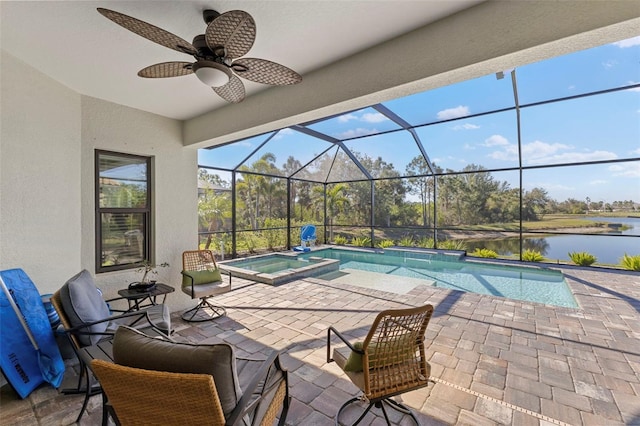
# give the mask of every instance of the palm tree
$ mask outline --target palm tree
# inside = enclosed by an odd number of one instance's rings
[[[329,224],[329,241],[333,241],[333,225],[334,217],[345,209],[349,204],[349,200],[345,193],[348,189],[347,183],[337,183],[327,187],[326,192],[327,213]],[[324,195],[323,187],[314,187],[314,193],[317,195]]]

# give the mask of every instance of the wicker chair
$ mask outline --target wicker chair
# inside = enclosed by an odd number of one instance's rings
[[[198,305],[186,311],[182,315],[182,319],[189,322],[199,322],[212,320],[217,318],[226,314],[224,307],[218,306],[209,302],[208,298],[227,292],[231,290],[231,274],[229,274],[229,280],[228,284],[224,283],[222,279],[212,251],[208,250],[194,250],[183,252],[182,291],[193,299],[201,299]],[[205,307],[211,310],[211,314],[204,312]]]
[[[364,341],[351,344],[342,334],[332,327],[328,329],[327,346],[327,363],[335,361],[357,387],[362,391],[362,395],[351,399],[341,406],[335,418],[337,426],[341,414],[346,407],[357,401],[368,402],[368,406],[353,425],[358,424],[374,406],[381,409],[388,425],[390,421],[384,404],[411,417],[419,425],[416,416],[405,406],[390,397],[427,386],[430,373],[430,366],[425,357],[425,332],[433,312],[433,305],[426,305],[421,307],[396,310],[385,310],[377,315]],[[332,332],[348,346],[337,348],[331,354],[331,336]]]
[[[278,352],[274,351],[264,360],[247,360],[235,357],[231,346],[225,344],[201,345],[163,341],[151,338],[122,326],[117,332],[114,342],[114,363],[96,359],[91,362],[91,367],[102,386],[116,424],[181,425],[272,425],[279,415],[279,425],[284,425],[288,411],[289,403],[287,371],[281,368]]]

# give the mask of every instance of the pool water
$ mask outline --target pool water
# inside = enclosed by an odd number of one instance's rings
[[[252,258],[228,260],[219,262],[220,268],[226,272],[234,276],[272,285],[277,285],[285,283],[292,280],[321,275],[339,271],[339,261],[334,259],[325,259],[321,258],[309,259],[299,259],[293,254],[275,253]]]
[[[296,258],[290,258],[267,256],[265,257],[251,259],[251,258],[232,262],[234,266],[258,272],[271,274],[288,270],[300,268],[310,265],[307,260],[300,260]]]
[[[400,250],[387,250],[383,252],[372,252],[329,248],[298,255],[299,260],[317,257],[340,260],[340,270],[357,270],[389,275],[421,279],[433,282],[434,286],[444,288],[566,307],[578,308],[578,306],[561,272],[547,269],[492,264],[465,260],[461,257],[437,253],[430,253]]]

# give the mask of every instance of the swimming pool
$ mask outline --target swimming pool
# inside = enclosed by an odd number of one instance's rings
[[[299,259],[310,260],[314,258],[335,259],[340,261],[340,271],[354,270],[424,280],[434,286],[462,291],[574,308],[578,306],[561,272],[543,268],[493,264],[467,260],[462,256],[428,252],[387,249],[382,252],[328,248],[298,255]]]

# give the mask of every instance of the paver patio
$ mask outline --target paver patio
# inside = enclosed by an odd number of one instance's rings
[[[225,341],[235,346],[240,356],[259,355],[275,348],[283,352],[284,365],[290,372],[290,393],[293,398],[287,422],[291,425],[330,425],[339,406],[357,390],[336,365],[326,363],[326,329],[331,324],[354,340],[363,338],[379,310],[432,303],[436,309],[427,332],[427,351],[434,381],[428,388],[402,395],[402,401],[415,410],[424,425],[457,424],[489,425],[498,424],[527,425],[640,425],[640,274],[577,268],[562,268],[581,308],[571,309],[423,286],[419,286],[403,295],[309,278],[274,287],[233,278],[233,291],[216,299],[227,308],[228,315],[215,321],[196,325],[183,322],[175,312],[176,340],[205,343]],[[7,386],[1,388],[0,425],[40,425],[73,424],[82,400],[81,396],[65,396],[45,385],[23,401]],[[99,425],[101,418],[101,397],[93,397],[81,425]],[[384,419],[369,414],[364,424],[384,425]],[[412,424],[409,418],[396,415],[392,419],[402,425]]]

